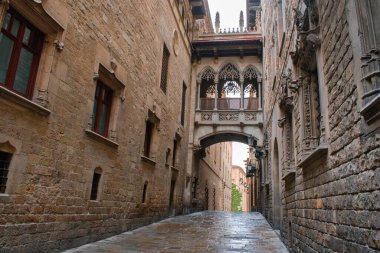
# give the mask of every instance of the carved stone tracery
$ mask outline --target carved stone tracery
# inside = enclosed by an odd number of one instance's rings
[[[228,79],[235,80],[239,80],[240,76],[239,70],[233,65],[230,62],[223,67],[219,73],[219,78],[222,79],[226,80]]]
[[[303,108],[302,112],[303,132],[302,145],[302,149],[305,156],[311,151],[316,148],[319,144],[319,124],[320,126],[319,117],[319,101],[318,97],[317,84],[315,78],[310,73],[303,78],[302,91],[302,102],[301,104]]]

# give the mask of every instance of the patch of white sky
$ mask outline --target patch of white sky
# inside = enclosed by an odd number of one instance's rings
[[[215,18],[217,10],[220,14],[220,26],[222,29],[227,28],[238,28],[239,26],[240,11],[243,11],[244,21],[244,26],[246,26],[246,0],[208,0],[210,12],[212,19],[213,24],[215,27]]]
[[[237,142],[233,142],[232,145],[232,163],[233,165],[237,165],[243,168],[243,169],[245,168],[245,164],[244,159],[245,161],[248,157],[248,145],[241,143]]]
[[[227,28],[235,28],[239,27],[240,12],[243,11],[244,22],[244,26],[246,26],[246,0],[208,0],[210,10],[210,14],[212,18],[213,25],[215,25],[215,16],[218,11],[220,15],[220,25],[222,29]],[[233,147],[232,164],[240,166],[240,167],[245,168],[245,164],[244,160],[246,160],[248,156],[248,145],[236,142],[233,142]],[[230,96],[233,97],[240,97],[239,93],[237,96]]]

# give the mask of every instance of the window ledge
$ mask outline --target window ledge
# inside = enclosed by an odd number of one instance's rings
[[[51,111],[44,107],[20,95],[2,86],[0,86],[0,97],[2,97],[7,100],[11,101],[22,106],[32,110],[43,116],[48,116],[51,112]]]
[[[327,156],[328,152],[328,145],[326,144],[321,144],[316,148],[299,163],[298,166],[303,168],[304,169],[308,167],[313,163],[318,160]]]
[[[85,131],[88,136],[99,141],[104,143],[114,148],[118,148],[119,144],[99,134],[89,129],[86,129]]]
[[[296,170],[294,169],[289,169],[287,170],[286,170],[284,175],[282,179],[286,181],[288,181],[293,178],[295,178],[296,172]]]
[[[8,194],[0,194],[0,203],[8,203],[10,200],[10,195]]]
[[[142,161],[151,165],[154,166],[156,165],[156,161],[150,158],[143,155],[141,155],[141,159]]]
[[[360,112],[368,124],[370,124],[380,118],[380,94],[364,106]]]

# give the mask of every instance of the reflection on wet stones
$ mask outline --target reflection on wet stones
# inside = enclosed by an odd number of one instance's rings
[[[82,246],[78,248],[66,251],[65,253],[106,253],[111,252],[115,253],[136,252],[183,253],[190,252],[194,253],[203,252],[249,252],[272,253],[284,253],[288,252],[284,245],[262,215],[258,213],[238,213],[216,212],[206,211],[167,219],[157,223],[112,237],[105,240]]]

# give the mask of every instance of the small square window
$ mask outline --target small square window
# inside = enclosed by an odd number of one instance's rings
[[[161,78],[160,87],[166,94],[167,86],[168,68],[169,62],[170,52],[164,44],[163,53],[162,61]]]

